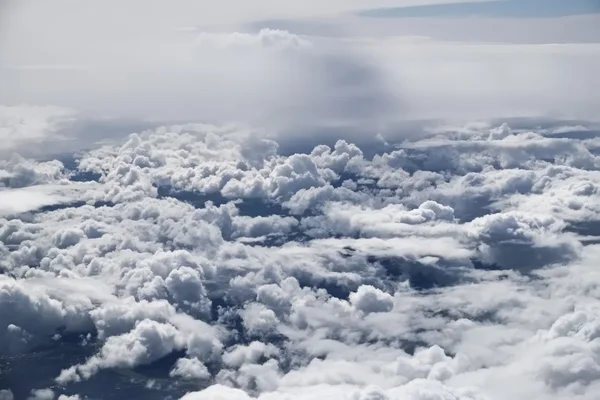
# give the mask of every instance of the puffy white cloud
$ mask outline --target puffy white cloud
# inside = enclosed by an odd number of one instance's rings
[[[268,357],[276,355],[280,352],[278,348],[271,344],[267,344],[255,341],[246,346],[240,344],[223,355],[223,360],[226,365],[230,367],[240,367],[245,364],[250,363],[257,363],[261,357]]]
[[[29,396],[29,400],[54,400],[55,396],[54,392],[50,389],[49,388],[47,389],[43,389],[33,390],[30,397]]]
[[[130,368],[137,365],[149,363],[169,354],[173,351],[184,346],[183,338],[178,330],[170,324],[164,324],[145,319],[136,324],[134,329],[127,333],[121,335],[109,337],[103,345],[99,353],[80,365],[75,366],[63,371],[57,379],[58,384],[64,384],[74,380],[87,379],[103,368]]]
[[[205,380],[210,378],[210,373],[207,368],[199,359],[194,357],[195,358],[181,358],[177,361],[175,365],[169,374],[172,377],[187,379],[192,379]]]
[[[80,114],[58,107],[0,106],[0,388],[0,398],[51,398],[107,397],[282,399],[537,400],[596,400],[600,387],[598,335],[600,186],[598,126],[576,118],[597,118],[599,45],[570,42],[596,36],[596,16],[539,20],[483,20],[373,21],[350,15],[307,20],[280,19],[391,5],[390,1],[329,1],[316,12],[314,2],[225,2],[169,5],[152,0],[152,8],[135,0],[131,8],[139,18],[127,18],[112,5],[95,4],[94,12],[74,1],[61,13],[55,5],[16,2],[9,7],[0,48],[0,74],[4,77],[0,103],[77,104]],[[551,115],[574,120],[522,119],[461,124],[460,119],[498,117]],[[155,127],[194,119],[208,121],[236,120],[232,125],[191,124]],[[453,124],[412,119],[451,117]],[[477,31],[478,43],[448,42],[443,39],[473,39]],[[37,161],[8,153],[15,150],[27,156],[43,154]],[[575,33],[556,39],[565,28],[576,26]],[[432,37],[391,37],[398,33]]]
[[[224,398],[235,400],[247,400],[251,398],[247,393],[239,389],[234,389],[226,386],[220,385],[214,385],[201,392],[197,393],[189,393],[182,397],[182,400],[211,400],[226,399]]]
[[[470,224],[481,243],[478,247],[482,260],[491,264],[497,264],[507,268],[517,269],[524,268],[536,268],[550,264],[564,262],[576,257],[579,252],[580,243],[574,238],[562,232],[566,225],[562,221],[550,216],[509,212],[498,214],[491,214],[473,220]]]
[[[83,328],[89,328],[89,320],[85,315],[90,306],[89,302],[76,300],[72,302],[63,302],[50,296],[45,290],[28,285],[26,281],[16,280],[3,276],[0,279],[0,313],[2,322],[0,326],[2,341],[0,352],[12,354],[24,351],[54,335],[59,328],[64,328],[68,331],[77,331]]]
[[[252,397],[240,390],[219,385],[215,385],[201,392],[187,394],[181,400],[202,400],[227,398],[228,399],[251,400],[255,399],[266,400],[272,400],[280,398],[291,399],[318,399],[324,396],[329,399],[383,400],[401,399],[420,400],[433,399],[448,400],[452,399],[465,400],[482,400],[486,398],[467,391],[455,390],[445,387],[438,382],[426,380],[416,380],[405,386],[388,390],[382,389],[376,386],[370,386],[363,389],[351,385],[343,386],[335,386],[323,385],[310,389],[303,388],[263,394],[257,397]]]
[[[285,154],[276,140],[236,128],[191,124],[161,128],[132,135],[122,144],[106,144],[81,154],[73,172],[60,167],[58,174],[42,172],[54,165],[14,158],[36,172],[21,190],[37,190],[71,200],[52,199],[53,207],[40,211],[28,206],[26,213],[11,212],[0,220],[0,267],[7,276],[0,280],[0,304],[2,351],[20,354],[38,345],[48,346],[73,339],[85,357],[67,360],[51,378],[67,388],[74,382],[96,379],[99,370],[156,368],[174,384],[177,397],[195,381],[207,387],[184,398],[239,398],[492,399],[527,396],[533,399],[592,398],[600,380],[596,347],[598,276],[593,268],[599,249],[575,229],[583,220],[598,218],[596,148],[577,139],[555,138],[508,127],[480,125],[432,131],[432,138],[402,144],[403,150],[389,147],[370,157],[364,147],[340,139],[331,147],[316,144],[303,153]],[[99,176],[98,182],[74,182],[69,179],[90,180]]]
[[[561,317],[551,326],[542,340],[546,340],[544,352],[540,359],[541,363],[540,371],[544,382],[554,388],[580,386],[587,386],[594,383],[600,378],[600,367],[598,349],[594,341],[600,336],[600,326],[594,314],[596,310],[579,310]]]
[[[271,29],[261,29],[257,34],[243,33],[218,34],[212,33],[201,33],[198,38],[199,44],[204,45],[223,47],[232,47],[259,46],[268,49],[283,50],[292,49],[300,49],[312,45],[309,41],[287,31]]]
[[[381,206],[373,205],[362,206],[352,205],[332,201],[324,207],[323,215],[304,219],[302,223],[316,235],[321,236],[333,233],[348,236],[358,235],[368,237],[403,236],[418,232],[422,235],[434,235],[438,227],[444,226],[443,221],[453,222],[454,216],[454,211],[451,207],[442,205],[434,201],[426,201],[417,208],[410,210],[401,204],[389,204]],[[453,229],[450,225],[445,229]]]
[[[107,304],[91,311],[90,316],[94,321],[100,337],[110,337],[116,335],[124,334],[135,327],[137,323],[148,319],[154,321],[166,322],[175,315],[176,311],[172,305],[165,301],[161,300],[150,302],[144,300],[137,302],[132,298],[128,298],[121,302],[114,304]]]
[[[382,312],[389,312],[393,307],[393,297],[387,293],[383,292],[375,287],[367,285],[361,285],[356,292],[350,293],[349,300],[355,309],[365,313]]]
[[[66,178],[63,164],[57,160],[42,162],[36,162],[25,159],[18,155],[14,155],[9,160],[0,162],[0,177],[4,186],[11,188],[20,188],[40,184],[60,182]]]
[[[275,313],[271,310],[260,304],[251,304],[244,308],[241,314],[244,326],[250,334],[261,334],[268,333],[276,329],[279,321]]]
[[[165,285],[169,291],[177,301],[184,301],[197,302],[206,296],[206,291],[202,282],[200,273],[198,271],[188,267],[182,267],[171,271],[165,281]]]

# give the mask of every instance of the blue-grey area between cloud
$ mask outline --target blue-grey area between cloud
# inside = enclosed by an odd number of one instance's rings
[[[595,0],[492,0],[479,2],[460,2],[445,4],[431,4],[419,6],[413,6],[372,9],[359,12],[359,15],[366,17],[385,18],[436,17],[485,17],[500,18],[504,17],[523,18],[550,18],[591,14],[600,14],[600,2]]]

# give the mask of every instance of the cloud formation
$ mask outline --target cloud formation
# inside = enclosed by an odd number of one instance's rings
[[[39,389],[21,381],[8,387],[20,396],[80,396],[92,398],[95,379],[107,371],[133,371],[145,390],[189,399],[240,398],[498,399],[511,397],[592,399],[598,386],[594,260],[599,251],[592,231],[581,232],[599,213],[594,201],[599,179],[596,139],[565,138],[543,131],[476,124],[455,128],[440,126],[421,139],[387,144],[372,157],[368,148],[342,139],[331,145],[317,144],[308,152],[281,154],[279,139],[237,127],[189,124],[161,127],[131,135],[119,144],[105,144],[81,153],[74,164],[61,160],[39,161],[15,157],[1,165],[6,196],[0,228],[3,277],[0,281],[1,351],[4,355],[26,354],[41,347],[70,342],[81,356],[67,359],[51,377],[57,390]],[[41,201],[20,206],[19,197],[29,193],[47,194]]]
[[[132,1],[126,11],[110,1],[83,7],[78,1],[60,0],[51,6],[24,1],[7,3],[0,33],[0,371],[0,399],[92,400],[99,397],[161,399],[505,400],[595,400],[600,389],[598,258],[600,254],[600,128],[597,121],[600,57],[594,16],[539,19],[406,20],[403,25],[356,16],[359,8],[422,5],[423,1],[329,1],[316,11],[315,2],[194,2]]]

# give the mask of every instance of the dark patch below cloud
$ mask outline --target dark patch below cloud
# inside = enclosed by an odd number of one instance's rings
[[[61,339],[47,346],[13,356],[0,355],[0,388],[10,388],[16,399],[27,399],[32,388],[32,384],[39,388],[51,388],[59,394],[72,395],[90,395],[93,400],[99,393],[103,396],[99,398],[113,399],[142,398],[152,400],[162,400],[177,399],[189,391],[200,390],[204,387],[202,382],[190,382],[168,378],[168,374],[178,358],[184,355],[180,352],[174,352],[150,364],[137,367],[133,369],[112,369],[102,370],[86,381],[73,383],[66,388],[58,387],[54,380],[63,368],[67,368],[75,363],[83,362],[98,350],[97,344],[92,343],[85,346],[81,345],[81,334],[61,335]]]

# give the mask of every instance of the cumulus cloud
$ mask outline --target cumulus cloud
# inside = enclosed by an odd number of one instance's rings
[[[210,378],[210,373],[204,364],[197,358],[180,358],[176,363],[174,367],[169,374],[172,377],[176,377],[186,379],[203,379],[205,380]]]
[[[204,45],[224,47],[232,47],[259,46],[267,49],[284,50],[288,49],[292,50],[307,47],[311,45],[309,41],[287,31],[270,29],[261,29],[257,34],[241,33],[236,32],[229,34],[201,33],[198,38],[200,44]]]
[[[152,362],[183,346],[183,340],[176,328],[168,324],[162,324],[148,319],[144,319],[138,323],[134,329],[126,334],[109,337],[98,354],[81,365],[72,367],[62,372],[57,379],[58,383],[64,384],[72,380],[77,381],[82,378],[86,379],[90,377],[102,368],[124,368]]]
[[[133,133],[119,142],[99,144],[70,160],[37,161],[15,156],[0,164],[2,214],[0,218],[0,353],[17,359],[61,345],[73,350],[40,379],[9,388],[20,397],[54,398],[77,392],[92,398],[98,380],[123,376],[133,388],[188,399],[232,398],[447,399],[481,400],[527,397],[534,399],[593,399],[600,385],[597,348],[598,275],[595,267],[599,252],[595,222],[600,220],[596,194],[600,182],[597,146],[589,139],[557,136],[543,130],[499,123],[423,129],[425,137],[383,144],[375,137],[370,147],[344,138],[325,145],[318,141],[302,151],[287,152],[279,138],[236,125],[179,124]]]
[[[595,16],[533,20],[406,20],[401,24],[331,13],[399,4],[395,1],[330,0],[316,11],[315,2],[190,2],[132,1],[133,19],[109,2],[96,2],[93,9],[69,0],[58,0],[61,6],[16,1],[7,5],[0,48],[0,256],[0,399],[166,398],[177,399],[504,400],[596,400],[600,391],[599,310],[600,137],[597,123],[599,52],[597,43],[573,43],[597,37]],[[576,32],[555,40],[568,26]]]
[[[471,222],[471,226],[477,231],[480,238],[479,250],[482,260],[491,264],[496,264],[510,268],[517,268],[525,266],[532,268],[538,268],[554,262],[564,262],[576,257],[580,253],[579,243],[575,238],[571,238],[565,234],[561,234],[565,226],[563,221],[547,216],[539,216],[509,212],[500,214],[491,214],[476,219]]]
[[[358,288],[358,290],[350,294],[349,299],[354,308],[365,313],[380,312],[389,312],[393,307],[393,297],[372,286],[363,285]]]
[[[423,400],[431,398],[469,400],[483,399],[468,392],[464,393],[443,387],[441,384],[425,380],[415,380],[414,383],[398,389],[387,391],[375,386],[371,386],[361,390],[350,386],[342,388],[338,387],[321,386],[317,391],[311,390],[289,391],[265,394],[258,397],[251,397],[242,391],[224,386],[214,386],[202,392],[186,395],[181,399],[188,400],[200,400],[226,398],[231,399],[247,400],[258,399],[263,400],[280,398],[295,399],[316,399],[320,396],[325,396],[332,399],[344,399],[348,398],[357,399],[375,399],[379,400],[398,399]]]
[[[4,354],[15,354],[29,348],[40,340],[50,337],[60,328],[65,328],[69,330],[77,330],[89,325],[82,313],[90,306],[89,300],[77,299],[70,304],[64,303],[50,296],[42,290],[26,286],[25,282],[2,276],[0,280],[0,313],[2,317],[1,334],[4,339],[0,351]]]

